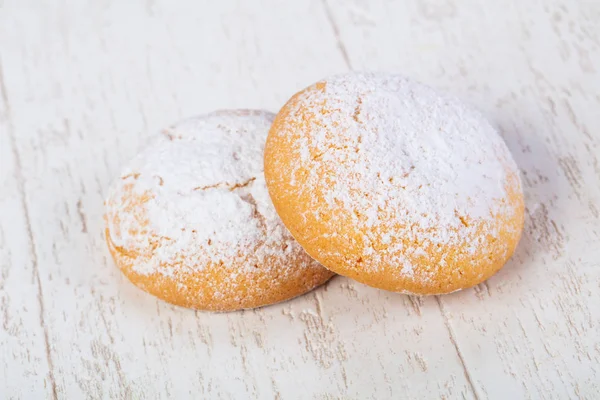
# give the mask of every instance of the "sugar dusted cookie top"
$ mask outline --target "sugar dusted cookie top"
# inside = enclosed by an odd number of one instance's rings
[[[263,149],[268,130],[273,119],[273,114],[261,111],[238,110],[217,112],[184,121],[164,130],[127,167],[111,187],[106,205],[107,240],[118,265],[134,283],[151,293],[172,303],[200,309],[223,310],[254,307],[281,301],[300,294],[327,280],[332,274],[307,256],[280,221],[273,207],[265,185],[263,170]]]
[[[333,77],[317,83],[295,95],[278,114],[269,135],[265,152],[265,172],[270,193],[282,220],[309,254],[332,270],[373,286],[390,290],[424,294],[444,293],[474,285],[489,277],[503,265],[513,252],[520,236],[523,222],[523,199],[518,170],[505,144],[493,126],[479,113],[456,99],[442,95],[430,88],[397,75],[351,73]]]

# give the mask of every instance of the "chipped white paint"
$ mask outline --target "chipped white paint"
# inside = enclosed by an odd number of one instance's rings
[[[595,1],[371,0],[283,1],[105,1],[101,2],[8,0],[0,3],[0,379],[0,397],[29,398],[482,398],[596,398],[600,390],[600,153],[600,3]],[[149,134],[180,118],[216,109],[237,107],[277,109],[294,91],[332,73],[350,68],[400,71],[433,86],[450,90],[479,107],[502,128],[503,134],[523,172],[528,211],[525,236],[513,260],[498,275],[479,287],[439,298],[417,298],[374,290],[340,277],[303,298],[259,310],[228,314],[197,313],[162,303],[134,288],[110,262],[102,237],[102,201],[109,181]]]

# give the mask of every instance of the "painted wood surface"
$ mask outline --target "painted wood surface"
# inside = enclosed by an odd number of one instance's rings
[[[597,399],[600,392],[600,71],[600,5],[599,1],[541,0],[360,0],[88,1],[0,0],[0,398],[208,398],[323,399],[354,398]],[[483,110],[500,128],[523,173],[527,205],[525,235],[514,258],[501,272],[479,287],[446,296],[421,298],[379,291],[340,277],[312,293],[289,302],[257,310],[225,314],[195,312],[165,304],[133,287],[112,264],[102,236],[103,198],[110,181],[150,134],[181,118],[221,108],[263,108],[275,111],[297,90],[325,76],[350,69],[396,71],[454,93]]]

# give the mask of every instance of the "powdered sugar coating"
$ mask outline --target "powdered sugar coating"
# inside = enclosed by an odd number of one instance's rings
[[[268,183],[276,206],[287,208],[284,213],[301,215],[300,222],[284,220],[292,232],[313,257],[337,272],[344,273],[326,260],[332,258],[343,264],[342,268],[376,273],[384,267],[402,279],[426,285],[428,280],[435,280],[440,268],[444,268],[450,252],[455,262],[458,251],[463,260],[482,258],[509,258],[513,243],[504,243],[503,235],[518,237],[521,229],[519,204],[509,201],[513,192],[521,195],[521,186],[517,168],[506,146],[492,125],[478,112],[451,97],[440,94],[425,86],[396,75],[354,73],[329,78],[301,92],[288,102],[276,120],[267,144],[267,159],[271,144],[278,149],[286,147],[290,149],[284,161],[275,154],[270,162],[274,171]],[[286,192],[296,191],[305,202],[297,205]],[[323,226],[316,237],[304,224]],[[515,218],[515,223],[504,223]]]
[[[136,257],[131,267],[133,273],[146,276],[156,275],[175,280],[194,274],[202,274],[205,268],[218,266],[219,274],[229,276],[223,282],[204,281],[203,285],[210,287],[215,298],[235,296],[240,275],[248,276],[244,283],[269,275],[278,276],[280,280],[296,279],[304,273],[324,270],[319,264],[309,258],[282,224],[273,207],[266,188],[263,171],[263,152],[265,139],[274,115],[268,112],[239,110],[218,112],[186,120],[161,132],[126,168],[110,189],[107,201],[107,228],[110,244],[124,254],[132,254]],[[276,290],[277,282],[273,281],[271,286]]]

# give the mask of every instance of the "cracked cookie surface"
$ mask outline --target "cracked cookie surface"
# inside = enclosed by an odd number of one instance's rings
[[[274,114],[262,111],[232,110],[218,112],[183,121],[161,132],[126,168],[110,189],[106,205],[106,240],[117,265],[134,284],[162,299],[178,305],[199,309],[222,311],[256,307],[283,301],[306,292],[328,280],[333,274],[311,259],[296,242],[277,216],[267,192],[263,171],[263,157],[264,143]]]

